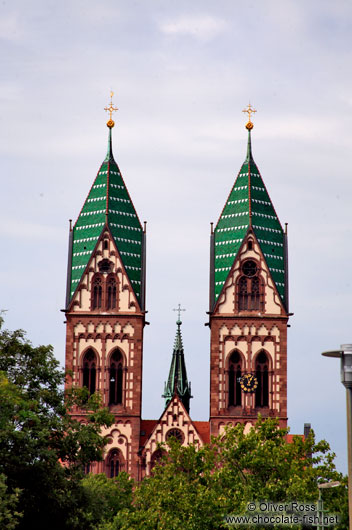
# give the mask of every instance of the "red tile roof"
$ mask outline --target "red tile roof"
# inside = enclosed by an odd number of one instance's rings
[[[295,436],[296,437],[304,438],[304,435],[291,434],[287,434],[286,436],[286,440],[288,443],[292,443]]]
[[[158,422],[158,420],[141,420],[141,426],[140,441],[140,445],[142,448],[153,430],[155,426]]]
[[[204,443],[210,443],[210,423],[207,421],[194,421],[192,422],[201,438]]]

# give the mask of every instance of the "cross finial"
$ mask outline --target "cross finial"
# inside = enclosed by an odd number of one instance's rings
[[[249,131],[250,130],[253,128],[253,124],[251,121],[251,114],[258,112],[253,108],[252,107],[250,103],[249,103],[247,108],[242,111],[243,112],[248,114],[248,121],[246,125],[246,127]]]
[[[113,106],[112,97],[113,99],[114,93],[112,90],[110,93],[110,98],[111,98],[109,106],[104,108],[105,111],[109,112],[109,119],[107,123],[107,126],[110,128],[114,127],[115,123],[112,119],[112,113],[118,110],[118,108]]]
[[[178,308],[174,309],[173,310],[173,311],[177,311],[178,313],[178,322],[180,322],[181,311],[186,311],[186,309],[182,309],[181,306],[181,304],[178,304]]]

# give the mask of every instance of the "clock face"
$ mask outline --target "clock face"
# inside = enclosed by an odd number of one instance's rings
[[[255,392],[256,389],[258,385],[258,381],[256,377],[250,373],[247,373],[242,376],[240,384],[243,391],[247,393]]]

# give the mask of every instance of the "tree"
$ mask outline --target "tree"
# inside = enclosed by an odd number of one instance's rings
[[[127,473],[121,472],[117,477],[109,478],[104,474],[89,474],[81,481],[86,494],[87,501],[87,505],[84,516],[87,526],[90,525],[95,529],[100,525],[106,524],[112,521],[115,515],[123,509],[129,509],[132,503],[132,495],[134,482]]]
[[[18,529],[26,528],[47,529],[81,528],[80,521],[87,502],[87,497],[81,482],[84,465],[92,461],[101,460],[105,441],[100,435],[101,426],[112,424],[113,418],[105,409],[101,409],[99,395],[88,396],[85,389],[72,390],[66,396],[63,388],[65,376],[53,354],[52,346],[33,347],[21,330],[13,332],[1,329],[0,334],[0,473],[5,476],[9,494],[18,496],[17,510],[23,514],[18,523]],[[86,407],[88,424],[82,424],[72,419],[68,408],[74,404]]]
[[[4,475],[0,475],[0,528],[11,530],[15,529],[18,525],[19,519],[22,515],[17,509],[18,501],[20,490],[16,490],[12,493],[9,493],[6,483],[6,478]]]
[[[291,443],[286,442],[287,429],[278,429],[278,422],[272,419],[264,420],[259,418],[257,424],[245,435],[243,424],[227,430],[225,436],[213,439],[211,445],[198,449],[193,446],[183,447],[175,440],[170,442],[168,451],[160,464],[154,468],[152,477],[147,478],[134,490],[133,505],[118,512],[112,523],[101,526],[105,530],[150,529],[186,530],[227,528],[223,515],[245,513],[248,502],[266,500],[278,503],[294,501],[305,503],[316,503],[318,496],[318,483],[337,479],[344,485],[334,489],[326,500],[326,509],[344,515],[347,508],[347,479],[336,471],[333,461],[334,455],[326,442],[315,442],[313,433],[306,439],[296,436]],[[338,528],[349,528],[343,520]]]

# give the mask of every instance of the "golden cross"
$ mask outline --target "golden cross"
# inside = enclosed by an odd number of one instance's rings
[[[112,98],[113,98],[114,93],[112,90],[110,93],[110,98],[111,98],[109,106],[104,108],[105,111],[109,112],[110,116],[108,121],[107,124],[108,127],[111,128],[113,127],[115,123],[114,122],[112,119],[112,113],[118,110],[118,108],[113,106]]]
[[[178,321],[180,321],[180,315],[181,311],[186,311],[186,309],[182,309],[181,306],[181,304],[178,304],[178,308],[177,309],[173,309],[173,311],[177,311],[178,313]]]
[[[251,123],[251,114],[258,112],[253,108],[252,108],[250,103],[249,103],[247,108],[242,111],[243,112],[248,114],[248,123]]]

